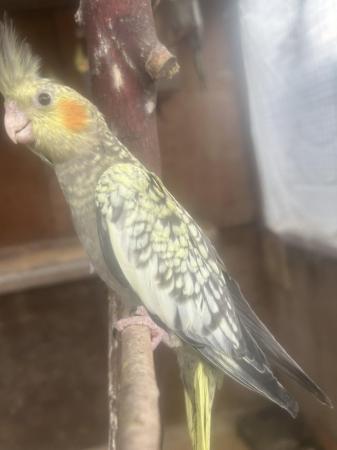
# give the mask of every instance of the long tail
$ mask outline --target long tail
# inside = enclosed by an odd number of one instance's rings
[[[204,362],[196,355],[187,350],[181,350],[178,354],[178,360],[184,385],[186,411],[188,428],[192,444],[193,450],[210,450],[211,425],[212,409],[215,391],[220,381],[220,377],[216,370],[212,368],[205,362]]]

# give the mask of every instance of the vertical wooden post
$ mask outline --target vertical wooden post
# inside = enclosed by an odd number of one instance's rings
[[[112,128],[121,141],[151,170],[160,173],[160,155],[156,123],[156,90],[154,80],[172,76],[178,69],[175,57],[158,41],[155,30],[150,0],[81,0],[76,19],[84,28],[87,42],[92,79],[93,93],[98,106],[110,122]],[[112,332],[113,324],[117,317],[116,300],[110,297],[109,322],[110,330],[109,337],[109,385],[110,425],[109,450],[138,450],[158,450],[160,440],[160,422],[158,406],[158,392],[155,377],[149,330],[139,326],[129,327],[122,333],[120,359]],[[121,368],[118,388],[116,372],[118,361]],[[116,435],[116,405],[117,404],[118,432]],[[116,402],[117,389],[119,389],[118,402]]]

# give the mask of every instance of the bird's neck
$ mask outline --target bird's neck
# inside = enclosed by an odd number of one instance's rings
[[[136,165],[142,165],[115,136],[113,136],[109,130],[103,135],[99,144],[87,151],[75,155],[67,161],[54,164],[54,168],[60,183],[64,191],[66,196],[71,196],[71,192],[77,193],[80,191],[84,192],[88,195],[93,195],[98,180],[105,170],[115,164],[124,162],[129,163],[131,162]]]

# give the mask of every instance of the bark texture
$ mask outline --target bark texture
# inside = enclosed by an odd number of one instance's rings
[[[160,173],[160,155],[156,123],[156,93],[155,80],[174,75],[178,68],[175,57],[158,41],[155,30],[150,0],[82,0],[76,16],[77,22],[84,27],[91,70],[93,94],[97,104],[110,122],[112,128],[121,141],[151,170]],[[111,294],[109,298],[110,323],[109,344],[109,390],[110,424],[109,450],[158,450],[160,442],[160,421],[158,403],[158,389],[156,384],[149,330],[145,327],[135,326],[127,328],[122,334],[120,352],[113,331],[113,324],[120,315],[117,299]],[[117,374],[117,366],[120,366],[119,378]]]
[[[156,107],[156,89],[154,80],[164,77],[173,75],[178,69],[175,57],[158,41],[155,30],[150,0],[82,0],[77,16],[78,21],[85,26],[92,78],[93,93],[98,105],[109,120],[113,129],[124,144],[150,168],[158,173],[160,169],[160,156],[157,132],[155,111]]]

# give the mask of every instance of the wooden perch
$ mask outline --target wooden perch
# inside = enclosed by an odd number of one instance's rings
[[[179,69],[175,58],[158,40],[156,36],[150,0],[116,0],[112,1],[104,0],[97,1],[89,0],[82,0],[76,20],[84,25],[91,68],[94,96],[101,110],[110,121],[113,129],[124,144],[151,169],[159,174],[160,168],[160,156],[157,133],[155,112],[156,106],[156,89],[153,80],[165,76],[171,76]]]
[[[160,426],[158,406],[158,389],[155,380],[155,374],[153,360],[153,354],[149,341],[149,332],[145,327],[133,326],[125,329],[122,339],[120,379],[121,379],[118,404],[118,419],[119,427],[117,437],[117,448],[122,450],[159,449],[160,439]]]
[[[156,90],[154,80],[171,76],[179,69],[175,57],[158,41],[155,30],[150,0],[82,0],[76,18],[78,23],[84,27],[87,43],[92,79],[93,92],[96,102],[111,124],[112,129],[122,142],[149,168],[157,173],[160,173],[160,156],[156,122]],[[109,450],[115,450],[117,441],[118,450],[158,450],[160,441],[160,421],[158,403],[158,392],[155,376],[149,329],[138,326],[129,327],[122,334],[120,355],[112,331],[114,322],[120,315],[115,297],[111,294],[110,309],[110,340],[109,344],[110,372],[109,384],[110,408],[110,425]],[[119,379],[117,382],[116,369],[119,363],[121,367]],[[119,388],[118,402],[116,393]],[[116,434],[117,421],[118,425],[117,439]],[[116,420],[116,404],[118,409]]]

